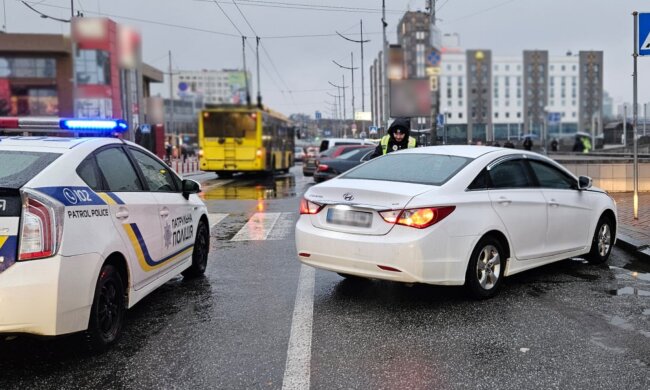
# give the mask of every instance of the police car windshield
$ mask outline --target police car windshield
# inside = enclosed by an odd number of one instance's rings
[[[5,188],[17,189],[21,187],[35,176],[60,156],[60,154],[52,153],[13,151],[0,150],[0,187]]]
[[[447,155],[404,153],[394,153],[372,160],[365,164],[361,165],[356,169],[339,177],[343,179],[358,179],[392,181],[414,183],[439,186],[443,184],[451,178],[470,162],[471,158]]]

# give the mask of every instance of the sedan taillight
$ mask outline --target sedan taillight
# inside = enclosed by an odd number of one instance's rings
[[[50,257],[55,255],[59,247],[62,234],[63,222],[63,206],[55,204],[30,192],[23,191],[23,206],[21,218],[20,247],[18,260],[31,260]]]
[[[304,198],[301,200],[300,207],[300,214],[316,214],[325,206],[310,201]]]
[[[379,212],[383,219],[388,223],[412,227],[420,229],[426,228],[435,224],[445,218],[455,210],[455,206],[445,206],[441,207],[431,207],[401,210],[391,210]]]

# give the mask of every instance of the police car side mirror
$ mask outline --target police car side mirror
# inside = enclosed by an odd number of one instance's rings
[[[189,195],[192,194],[199,193],[201,189],[199,183],[193,180],[188,179],[184,179],[182,182],[182,192],[185,199],[189,199]]]

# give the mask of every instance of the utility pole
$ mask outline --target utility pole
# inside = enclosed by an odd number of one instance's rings
[[[74,16],[74,0],[71,0],[71,21],[73,17],[74,19],[75,14]]]
[[[360,43],[361,47],[361,65],[362,87],[362,111],[365,111],[365,84],[364,79],[365,81],[364,72],[364,54],[363,47],[364,43],[370,42],[370,40],[363,40],[363,24],[361,19],[360,23],[361,29],[361,40],[355,40],[347,37],[336,31],[337,34],[344,39],[354,43]],[[354,118],[354,112],[353,115]]]
[[[388,128],[388,115],[390,105],[389,98],[388,87],[389,89],[387,69],[388,71],[388,43],[386,35],[386,28],[387,26],[385,8],[385,0],[382,0],[382,14],[383,38],[383,72],[382,76],[383,92],[383,96],[384,108],[382,109],[383,119],[383,129],[385,133]]]
[[[170,105],[170,115],[169,122],[170,128],[168,132],[175,135],[174,116],[174,99],[173,92],[172,69],[172,57],[171,50],[169,50],[169,83]],[[178,140],[175,141],[178,142]]]
[[[430,126],[430,134],[431,140],[430,145],[437,145],[437,117],[439,110],[439,102],[438,89],[435,91],[431,91],[432,105],[431,109]],[[435,9],[436,5],[436,0],[429,0],[429,6],[430,22],[429,35],[431,50],[436,50],[439,49],[432,46],[434,41],[433,36],[436,31],[435,29],[436,19]],[[439,77],[434,75],[428,77]]]
[[[356,112],[355,105],[354,84],[354,70],[359,69],[354,67],[353,54],[353,52],[351,52],[351,66],[349,67],[344,66],[340,64],[333,60],[331,61],[338,66],[343,69],[347,69],[351,71],[351,77],[352,101],[352,105],[353,119],[354,117],[354,113]]]
[[[637,102],[638,98],[637,79],[638,42],[638,12],[633,12],[634,25],[633,44],[634,42],[633,61],[633,158],[634,162],[633,171],[634,188],[633,201],[633,216],[634,220],[638,220],[638,179],[639,175],[638,154],[638,142],[637,138],[638,112]]]

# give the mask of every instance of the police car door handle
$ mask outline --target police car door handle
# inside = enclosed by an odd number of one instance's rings
[[[165,208],[166,209],[161,209],[159,214],[160,214],[161,217],[167,217],[169,214],[169,210]]]
[[[118,219],[125,219],[129,217],[129,213],[128,210],[124,209],[120,210],[121,211],[116,212],[115,217]]]

